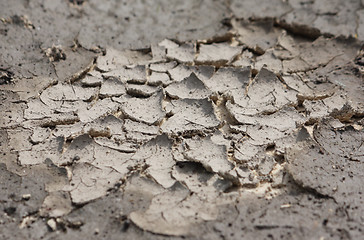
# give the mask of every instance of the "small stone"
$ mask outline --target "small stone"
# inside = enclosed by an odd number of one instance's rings
[[[197,64],[213,64],[211,65],[219,66],[227,64],[233,61],[242,51],[242,47],[233,47],[226,43],[219,43],[217,44],[204,44],[200,46],[200,52],[196,60]]]
[[[31,198],[31,194],[23,194],[22,197],[22,199],[26,201],[30,199]]]
[[[53,219],[51,219],[47,221],[47,224],[52,231],[56,231],[57,229],[57,224],[55,220]]]

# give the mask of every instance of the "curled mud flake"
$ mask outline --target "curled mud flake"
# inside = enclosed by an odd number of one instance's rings
[[[49,128],[37,127],[33,129],[32,134],[30,137],[30,141],[34,144],[37,144],[43,142],[48,138],[49,138],[51,134],[51,130]]]
[[[320,34],[340,36],[341,35],[347,37],[352,36],[359,37],[354,35],[359,32],[357,29],[357,13],[360,8],[360,1],[348,1],[344,2],[340,1],[314,1],[312,2],[307,2],[301,5],[295,5],[294,10],[282,17],[282,18],[279,24],[293,32],[299,34],[313,38],[317,38]]]
[[[43,91],[41,95],[40,96],[41,101],[47,105],[48,106],[53,108],[53,109],[58,107],[61,103],[63,101],[76,101],[80,100],[84,101],[88,101],[94,98],[97,93],[97,89],[95,88],[83,88],[83,87],[66,84],[57,84],[57,85],[50,87]]]
[[[89,132],[90,132],[91,128],[97,131],[99,130],[102,134],[102,132],[106,133],[101,135],[108,137],[111,135],[123,135],[124,133],[123,128],[124,124],[123,120],[112,115],[107,115],[109,116],[99,118],[90,123],[86,124],[84,127],[83,132],[88,133],[92,136]]]
[[[306,115],[310,118],[310,122],[316,122],[321,118],[329,115],[329,108],[320,100],[316,100],[318,101],[304,101],[303,104],[302,104],[305,109]]]
[[[274,18],[278,18],[292,10],[288,2],[283,1],[279,0],[272,0],[274,1],[266,0],[260,1],[258,6],[254,1],[244,0],[243,1],[237,0],[233,0],[230,7],[234,14],[238,18],[242,18],[247,19],[251,18],[255,19]]]
[[[165,39],[159,43],[158,42],[158,46],[163,47],[166,49],[170,49],[177,48],[180,46],[175,42],[174,41],[167,39]]]
[[[55,218],[60,217],[66,215],[72,211],[73,207],[72,208],[72,203],[68,193],[59,191],[57,192],[53,192],[51,193],[45,198],[43,203],[39,211],[40,216],[45,217],[51,217]]]
[[[229,91],[234,92],[240,93],[242,96],[245,92],[245,88],[249,83],[251,72],[251,67],[239,68],[233,68],[227,67],[225,68],[219,68],[217,72],[209,79],[204,80],[205,85],[212,91],[216,93],[224,93]]]
[[[67,57],[63,50],[61,45],[53,45],[52,47],[45,50],[45,53],[47,57],[48,57],[50,62],[57,62],[62,60],[66,60],[66,56]]]
[[[229,125],[229,131],[233,140],[237,140],[239,141],[246,135],[247,127],[249,125]]]
[[[185,220],[183,214],[181,217],[181,209],[178,208],[178,205],[188,197],[189,193],[187,189],[181,187],[177,187],[179,188],[158,195],[153,198],[151,203],[148,209],[144,212],[140,211],[132,212],[130,215],[130,219],[139,227],[147,231],[161,234],[177,236],[182,235],[186,235],[190,230],[188,222],[184,221]],[[174,219],[168,214],[168,218],[166,218],[165,214],[173,211],[174,213]]]
[[[144,199],[148,201],[147,204],[149,205],[154,196],[156,196],[160,194],[168,191],[169,190],[162,187],[162,186],[152,180],[138,174],[132,174],[123,189],[125,194],[125,199],[131,198],[129,199],[131,200],[136,198],[133,197],[137,194],[141,196]]]
[[[72,172],[71,186],[69,190],[73,204],[83,204],[106,195],[107,194],[107,190],[113,188],[116,183],[118,182],[122,175],[113,169],[108,167],[96,167],[90,164],[86,163],[78,163],[73,167]]]
[[[309,41],[294,40],[289,38],[284,38],[282,37],[279,45],[291,53],[291,57],[288,56],[283,58],[283,70],[288,73],[297,72],[305,72],[310,70],[319,68],[318,70],[312,72],[320,74],[324,70],[331,69],[322,74],[326,75],[334,70],[338,64],[343,65],[351,61],[353,53],[351,50],[356,43],[354,40],[350,46],[346,41],[345,43],[339,39],[327,39],[322,37],[318,38],[313,42]],[[279,48],[277,47],[274,52],[277,53]]]
[[[36,126],[47,127],[54,127],[58,125],[68,125],[73,124],[79,121],[80,121],[79,117],[72,112],[65,112],[67,113],[52,114],[43,119],[31,121],[28,121],[24,122],[24,127],[32,127]]]
[[[117,111],[119,107],[119,104],[114,102],[110,99],[109,98],[105,98],[105,99],[97,101],[88,109],[89,108],[83,109],[79,109],[77,113],[79,117],[81,122],[90,122],[98,118],[103,116]]]
[[[135,50],[124,50],[125,54],[130,62],[129,66],[134,65],[145,65],[149,64],[152,60],[152,57],[149,51],[146,51],[146,49],[137,49]]]
[[[95,137],[94,140],[98,145],[109,148],[110,149],[116,150],[123,153],[131,153],[136,152],[140,145],[133,142],[128,139],[126,139],[126,136],[122,135],[115,135],[110,138],[106,137]]]
[[[281,188],[286,186],[286,180],[287,176],[286,172],[283,167],[282,165],[277,165],[273,168],[272,175],[272,188]]]
[[[166,48],[157,44],[151,44],[151,49],[152,57],[152,62],[158,62],[165,61],[166,59]]]
[[[53,162],[57,165],[69,165],[75,163],[73,162],[77,162],[92,163],[94,160],[94,149],[96,145],[95,145],[94,141],[88,134],[84,134],[75,138],[67,148],[60,159]]]
[[[132,156],[131,152],[122,152],[116,149],[111,149],[108,147],[101,146],[95,145],[94,154],[94,159],[95,159],[92,163],[93,166],[101,168],[107,167],[115,170],[123,177],[128,173],[130,168],[137,164],[131,160]]]
[[[206,87],[204,83],[193,73],[191,73],[191,75],[180,82],[170,84],[167,88],[165,88],[166,93],[172,98],[178,98],[182,99],[186,98],[191,99],[203,99],[209,97],[211,93]]]
[[[255,125],[265,126],[274,128],[280,131],[290,131],[295,130],[297,126],[302,125],[305,121],[305,117],[297,112],[295,108],[291,107],[284,108],[272,114],[266,115],[258,115],[252,116],[246,115],[241,113],[241,109],[228,102],[227,107],[228,110],[240,124]]]
[[[316,13],[313,11],[311,6],[309,7],[305,6],[294,6],[295,10],[288,13],[281,17],[278,21],[279,25],[295,34],[305,36],[311,38],[316,38],[320,36],[321,34],[320,30],[312,26],[313,23],[317,17]]]
[[[97,92],[97,88],[84,88],[79,86],[73,85],[72,88],[75,96],[73,97],[75,98],[70,100],[78,100],[89,101],[96,97],[95,96]],[[68,99],[68,96],[65,98]]]
[[[294,57],[294,58],[287,60],[283,60],[282,62],[283,72],[286,73],[291,73],[304,72],[310,70],[312,67],[305,61],[302,58],[298,57]]]
[[[103,76],[108,77],[114,77],[118,78],[123,82],[134,83],[139,84],[143,84],[147,81],[146,74],[146,69],[144,65],[137,65],[137,66],[130,68],[119,68],[103,74]]]
[[[270,142],[267,146],[266,149],[266,153],[274,156],[279,164],[283,164],[285,162],[284,155],[285,154],[287,149],[291,148],[295,143],[298,140],[305,139],[310,136],[311,133],[309,133],[310,129],[308,130],[306,127],[296,128],[295,130],[290,132],[290,133],[286,132],[284,137],[275,140]]]
[[[287,33],[286,31],[282,31],[281,35],[278,37],[278,41],[277,44],[274,49],[273,52],[279,59],[284,60],[288,60],[293,58],[299,56],[300,52],[298,46],[300,42],[299,40],[292,35]]]
[[[125,119],[124,128],[127,133],[133,133],[138,132],[144,134],[153,136],[158,134],[159,132],[159,127],[157,126],[150,125],[139,122],[136,122],[129,119]]]
[[[88,102],[82,101],[61,101],[61,104],[57,107],[54,109],[55,113],[60,114],[71,114],[75,113],[80,109],[84,109],[88,107],[89,107],[90,104]]]
[[[330,116],[338,119],[343,122],[350,122],[352,117],[356,114],[355,110],[347,100],[346,93],[335,92],[332,96],[320,100],[304,101],[302,105],[305,107],[306,112],[311,119],[316,121],[320,118],[326,117]]]
[[[188,139],[184,140],[183,145],[183,155],[186,161],[190,161],[197,162],[203,165],[205,169],[212,172],[223,176],[227,175],[228,172],[233,169],[233,165],[228,159],[227,147],[224,145],[220,145],[213,142],[210,137],[203,138],[195,137],[197,138]]]
[[[342,204],[344,203],[348,205],[358,206],[357,211],[363,212],[363,203],[361,200],[357,201],[360,193],[364,190],[360,182],[363,177],[363,148],[361,147],[363,142],[363,130],[359,131],[352,129],[348,129],[347,131],[333,130],[329,127],[325,125],[318,125],[314,132],[315,141],[309,137],[300,142],[297,142],[295,146],[288,150],[286,156],[288,164],[287,170],[298,184],[305,188],[310,189],[321,195],[334,198],[338,202]],[[357,197],[351,198],[348,196],[355,196]]]
[[[299,94],[303,96],[315,95],[314,94],[314,90],[308,87],[308,85],[302,81],[301,77],[296,74],[291,74],[289,75],[283,75],[282,78],[287,87],[295,91]],[[299,96],[300,95],[297,95],[298,101],[300,101]],[[300,104],[300,102],[297,103]]]
[[[66,48],[65,51],[67,55],[67,59],[63,61],[53,62],[54,67],[56,72],[57,78],[65,82],[73,83],[84,77],[90,70],[94,65],[95,53],[82,48],[78,48],[75,50],[70,48]]]
[[[246,44],[248,48],[252,50],[258,54],[263,54],[267,49],[271,48],[277,44],[278,38],[281,34],[281,31],[273,26],[273,21],[269,20],[263,20],[251,23],[247,21],[241,21],[233,20],[233,26],[237,31],[239,36],[238,37],[239,42]]]
[[[255,171],[249,169],[249,168],[240,166],[242,167],[240,167],[236,168],[236,172],[238,177],[239,177],[239,181],[242,187],[253,188],[257,187],[259,185],[259,181],[255,172]]]
[[[360,113],[360,112],[364,113],[364,81],[362,81],[362,77],[358,77],[350,74],[353,72],[351,71],[345,74],[341,75],[342,74],[338,74],[337,77],[333,78],[329,76],[329,80],[335,84],[340,86],[341,90],[340,91],[336,91],[336,95],[344,96],[340,98],[346,98],[346,101],[350,103],[355,112]],[[337,108],[340,106],[335,106],[334,101],[329,103],[329,99],[326,99],[328,100],[324,102],[333,108]]]
[[[312,25],[313,27],[321,30],[321,32],[330,34],[330,35],[350,37],[356,35],[357,27],[357,17],[354,10],[359,9],[360,5],[356,0],[351,2],[357,2],[357,6],[341,6],[339,11],[333,14],[329,13],[321,15],[318,15]]]
[[[114,98],[113,100],[119,103],[123,112],[127,117],[136,121],[144,122],[144,123],[152,125],[156,125],[165,117],[165,113],[162,107],[162,102],[164,95],[162,91],[160,91],[148,98],[136,98],[128,96],[123,96],[119,98]]]
[[[108,48],[110,49],[106,49],[106,53],[105,56],[99,56],[97,59],[97,68],[102,71],[106,72],[120,68],[130,64],[130,62],[128,58],[122,52],[112,48]]]
[[[100,89],[99,96],[102,97],[112,97],[124,95],[126,92],[125,86],[123,82],[122,82],[118,79],[114,77],[110,77],[104,81]]]
[[[194,66],[179,65],[171,70],[167,70],[173,81],[178,82],[179,82],[190,76],[191,72],[195,73],[197,77],[203,81],[207,80],[211,78],[215,71],[215,67],[211,66]]]
[[[97,68],[103,72],[107,72],[120,69],[126,67],[124,66],[133,65],[142,65],[148,63],[151,59],[149,55],[142,52],[143,51],[131,50],[127,50],[121,51],[114,49],[111,48],[106,50],[106,54],[105,56],[101,56],[97,58]]]
[[[103,82],[103,78],[100,72],[94,71],[92,71],[88,73],[87,74],[81,81],[81,85],[85,87],[100,87]]]
[[[175,166],[173,167],[172,176],[178,181],[184,185],[192,192],[198,195],[198,197],[211,203],[215,203],[218,196],[222,194],[225,190],[232,186],[232,183],[228,180],[221,179],[218,175],[207,171],[201,164],[194,162],[180,162]]]
[[[242,94],[237,93],[233,92],[232,94],[236,108],[240,107],[243,114],[248,115],[252,115],[260,113],[271,113],[276,111],[284,106],[293,105],[296,101],[296,92],[289,89],[282,83],[274,73],[270,71],[263,67],[253,81],[254,82],[250,85],[246,97]]]
[[[127,84],[126,87],[126,91],[130,96],[142,98],[146,98],[151,96],[155,93],[161,89],[158,87],[146,85],[131,84]]]
[[[323,92],[315,91],[311,91],[311,92],[307,94],[305,93],[298,93],[297,96],[298,104],[300,105],[304,103],[304,101],[319,101],[330,97],[334,95],[336,93],[332,91]]]
[[[288,35],[286,31],[282,31],[282,34],[278,37],[278,41],[277,44],[271,51],[277,59],[282,60],[290,60],[298,56],[299,56],[299,50],[297,47],[299,41],[297,41],[290,35]]]
[[[48,159],[54,162],[58,162],[60,158],[62,153],[65,140],[63,137],[56,137],[58,138],[53,138],[32,146],[31,150],[23,151],[19,152],[18,160],[19,164],[24,165],[32,165],[41,164],[46,160]]]
[[[52,131],[52,135],[56,136],[57,137],[63,137],[66,139],[72,139],[78,136],[83,134],[83,129],[85,124],[82,122],[77,122],[71,125],[57,125]]]
[[[364,162],[364,154],[363,141],[364,139],[363,130],[357,130],[347,127],[346,131],[332,129],[329,125],[319,125],[314,129],[313,135],[315,140],[319,143],[321,147],[329,153],[334,154],[347,159],[360,162]],[[325,119],[324,122],[326,124],[326,122],[330,123],[330,119]]]
[[[260,69],[263,67],[265,67],[271,71],[278,73],[282,72],[283,67],[282,66],[282,61],[276,57],[273,51],[272,50],[268,50],[262,55],[257,57],[256,60],[255,65],[255,69]]]
[[[38,99],[30,99],[27,103],[27,107],[24,111],[24,118],[28,120],[39,119],[43,119],[53,114],[53,112],[51,108],[46,105],[41,101]]]
[[[330,119],[329,117],[327,120],[328,121],[328,125],[331,127],[336,130],[343,129],[345,128],[345,124],[343,124],[340,120],[333,118]]]
[[[212,184],[211,185],[212,180],[217,180],[214,177],[214,173],[208,172],[200,163],[194,162],[180,162],[173,167],[172,176],[178,181],[187,187],[190,191],[208,199],[211,201],[215,198],[217,194],[215,192],[216,190]],[[206,192],[208,193],[212,193],[212,196],[206,196]]]
[[[213,104],[210,100],[206,99],[194,100],[196,99],[184,99],[180,100],[172,100],[166,108],[166,111],[171,113],[173,115],[164,122],[161,127],[162,131],[169,134],[174,135],[181,135],[196,133],[202,133],[212,131],[214,131],[221,123],[217,118],[214,112]]]
[[[131,220],[139,227],[143,229],[154,233],[175,236],[194,236],[199,223],[206,221],[211,221],[216,219],[218,215],[218,211],[216,204],[212,204],[201,199],[196,194],[190,195],[188,190],[180,187],[179,187],[168,192],[160,194],[154,197],[148,209],[145,211],[134,212],[130,214]]]
[[[256,170],[259,177],[262,182],[266,181],[271,177],[269,175],[276,163],[274,151],[269,150],[270,146],[274,146],[271,141],[269,144],[261,142],[260,143],[249,140],[242,142],[238,142],[234,144],[234,159],[240,167],[244,168],[248,168],[251,170]]]
[[[41,91],[42,91],[53,84],[57,82],[56,80],[48,77],[33,77],[33,78],[26,81],[23,80],[25,79],[16,79],[12,80],[13,84],[3,85],[1,87],[2,90],[8,90],[12,91],[18,95],[19,95],[19,100],[27,100],[32,97],[37,97]],[[1,68],[0,71],[0,84],[1,86],[2,77]]]
[[[339,48],[338,49],[338,44],[335,40],[331,39],[326,39],[322,37],[321,37],[312,42],[306,42],[299,45],[301,59],[303,60],[310,65],[310,67],[316,68],[321,65],[325,65],[330,62],[333,58],[342,54],[343,50]]]
[[[140,147],[140,149],[133,155],[132,160],[136,163],[143,163],[147,165],[147,170],[146,168],[145,173],[165,188],[169,188],[173,186],[175,182],[171,175],[172,168],[175,164],[172,154],[172,146],[173,142],[165,135],[160,135],[147,143]]]
[[[195,54],[195,48],[194,44],[190,43],[183,43],[183,44],[175,48],[167,48],[167,58],[174,60],[175,60],[180,63],[183,63],[192,64],[194,60]]]
[[[200,47],[199,54],[196,59],[195,61],[197,64],[214,65],[219,67],[220,66],[231,63],[242,51],[242,47],[233,47],[226,43],[215,43],[213,44],[201,44]]]
[[[111,137],[111,133],[109,128],[106,126],[93,125],[89,125],[87,124],[84,129],[85,130],[83,131],[89,135],[94,138],[99,137],[104,137],[109,138]]]
[[[124,128],[126,132],[126,137],[129,141],[137,143],[145,143],[151,140],[156,137],[159,132],[159,128],[158,126],[148,125],[140,122],[136,122],[128,119],[125,119],[125,123]]]
[[[350,122],[352,118],[355,114],[355,112],[353,108],[352,108],[350,104],[346,103],[341,107],[343,108],[340,109],[334,108],[330,114],[330,116],[341,121],[342,122]]]
[[[241,141],[243,142],[238,142],[234,143],[234,150],[233,154],[234,160],[240,164],[249,162],[250,161],[260,152],[262,151],[262,147],[261,146],[257,146],[251,143],[251,141]]]
[[[276,163],[273,156],[264,156],[259,159],[258,168],[258,174],[261,176],[268,176],[270,174],[274,167]]]
[[[32,133],[32,131],[31,130],[23,129],[17,129],[15,130],[7,130],[7,133],[8,135],[10,151],[23,151],[30,150],[32,146],[31,142],[30,141],[30,137]]]
[[[149,69],[155,72],[162,72],[160,73],[167,72],[169,70],[170,70],[176,67],[179,64],[175,61],[169,61],[171,62],[161,63],[155,63],[150,65]]]
[[[134,149],[135,149],[139,148],[140,144],[143,144],[151,140],[157,136],[155,135],[150,135],[139,132],[129,132],[127,133],[126,134],[126,138],[130,145],[134,147]]]
[[[245,50],[238,58],[237,60],[232,63],[233,66],[238,67],[245,67],[252,66],[254,65],[253,58],[253,53],[247,50]]]
[[[355,86],[358,88],[358,92],[353,89],[348,90],[350,91],[345,91],[339,90],[334,93],[331,97],[323,99],[322,101],[327,105],[330,110],[330,112],[339,110],[344,114],[345,113],[350,114],[346,117],[342,116],[343,118],[347,118],[351,114],[360,116],[363,115],[364,111],[364,101],[363,103],[364,98],[362,94],[364,93],[364,89],[360,89],[362,87],[359,85],[357,85],[353,83],[353,87]],[[342,108],[342,112],[340,109]]]
[[[172,81],[167,73],[152,72],[148,79],[148,85],[155,86],[161,85],[165,86],[169,86],[168,85],[173,82]]]

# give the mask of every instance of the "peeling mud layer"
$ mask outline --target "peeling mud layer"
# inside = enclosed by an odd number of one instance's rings
[[[210,1],[117,1],[24,1],[0,2],[0,201],[0,239],[361,239],[364,233],[364,90],[363,1],[301,1],[261,0],[259,4],[252,0]]]

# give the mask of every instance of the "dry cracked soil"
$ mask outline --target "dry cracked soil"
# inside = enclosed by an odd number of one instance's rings
[[[364,0],[180,0],[130,1],[104,0],[0,0],[0,239],[303,239],[364,239],[364,44]]]

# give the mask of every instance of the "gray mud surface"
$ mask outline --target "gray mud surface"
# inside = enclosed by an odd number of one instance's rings
[[[362,239],[364,234],[364,15],[364,1],[318,0],[309,1],[289,0],[180,0],[173,1],[21,0],[0,1],[0,239],[321,239]]]

